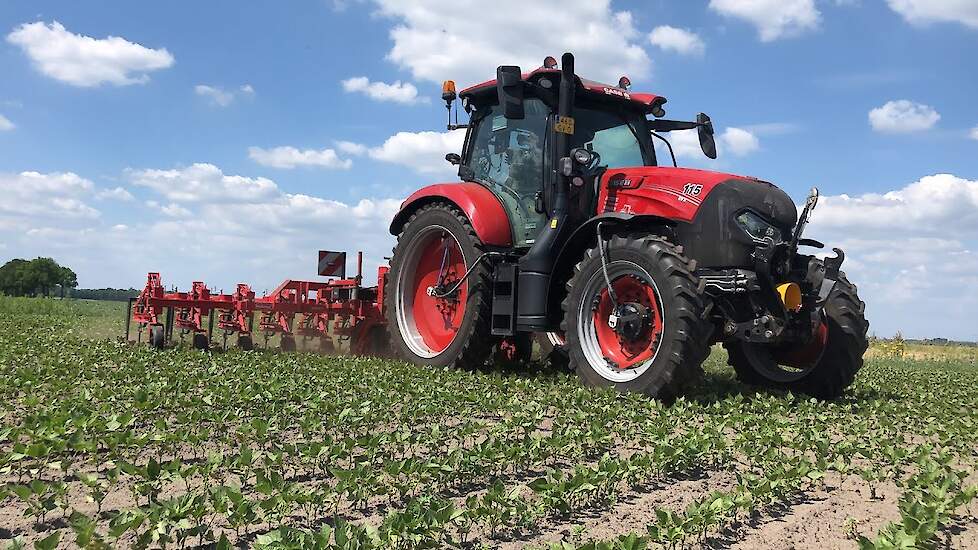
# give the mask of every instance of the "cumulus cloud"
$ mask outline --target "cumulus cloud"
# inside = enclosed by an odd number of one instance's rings
[[[0,131],[9,131],[15,129],[16,125],[0,113]]]
[[[609,0],[552,0],[528,2],[520,0],[496,0],[489,9],[483,1],[418,0],[410,2],[399,0],[375,0],[380,14],[395,21],[389,34],[393,44],[386,58],[410,72],[416,80],[438,82],[451,78],[464,85],[480,82],[494,77],[496,66],[503,64],[514,64],[530,69],[540,66],[545,56],[559,57],[565,51],[575,52],[580,73],[608,82],[617,82],[620,75],[628,75],[634,80],[648,76],[651,70],[651,60],[638,42],[644,38],[635,29],[631,12],[613,10]],[[541,21],[555,32],[542,32]]]
[[[7,36],[8,42],[21,48],[31,60],[36,69],[47,76],[74,86],[92,87],[107,83],[120,86],[148,82],[148,73],[173,66],[174,58],[166,49],[152,49],[116,36],[99,39],[70,32],[58,21],[50,23],[38,22],[20,25]]]
[[[404,104],[413,104],[421,102],[428,103],[428,98],[419,98],[417,89],[412,83],[403,83],[399,80],[391,84],[377,81],[371,81],[365,76],[348,78],[340,82],[345,92],[352,93],[361,93],[374,100],[384,102],[392,102]]]
[[[821,199],[805,234],[846,251],[847,258],[843,268],[860,289],[874,331],[885,336],[901,330],[908,335],[975,339],[973,313],[978,303],[978,182],[949,174],[934,174],[889,192],[826,196]]]
[[[972,28],[978,28],[978,4],[972,0],[886,0],[891,9],[898,13],[908,22],[914,24],[926,24],[938,22],[957,22]]]
[[[18,174],[0,174],[0,196],[5,197],[0,203],[0,219],[12,223],[14,218],[21,220],[27,217],[80,219],[81,218],[97,218],[101,213],[84,202],[92,193],[94,185],[91,181],[71,172],[61,173],[41,173],[33,171],[26,171]]]
[[[940,120],[941,116],[934,108],[927,105],[912,102],[908,100],[894,100],[869,111],[868,118],[873,129],[878,132],[895,134],[921,131],[930,129]]]
[[[747,21],[756,27],[761,41],[768,42],[781,38],[794,36],[818,27],[821,15],[813,0],[711,0],[709,6],[714,11],[725,16]]]
[[[110,189],[104,189],[96,193],[96,198],[102,200],[111,199],[109,200],[127,201],[131,201],[135,199],[129,191],[122,187],[118,186]]]
[[[0,175],[0,193],[14,200],[0,203],[0,241],[4,246],[4,254],[13,257],[51,256],[76,270],[82,286],[140,287],[148,271],[161,271],[166,284],[188,287],[193,280],[205,280],[215,289],[230,289],[239,281],[251,282],[259,293],[286,278],[314,279],[317,249],[365,251],[365,279],[371,280],[375,269],[390,254],[393,239],[386,230],[402,199],[398,197],[365,198],[347,202],[283,191],[271,180],[228,174],[211,164],[198,164],[187,168],[130,170],[123,175],[146,188],[148,200],[127,206],[127,211],[142,211],[134,223],[121,223],[110,210],[101,214],[78,207],[86,198],[101,194],[91,181],[72,173],[43,174],[35,172]]]
[[[264,166],[285,169],[291,169],[302,166],[311,166],[335,169],[349,169],[352,165],[352,160],[340,158],[336,151],[331,148],[316,150],[311,149],[301,150],[291,146],[280,146],[269,149],[265,149],[253,146],[248,148],[249,156],[255,162]]]
[[[153,169],[127,170],[126,175],[132,184],[151,189],[172,202],[208,202],[235,203],[260,201],[280,193],[274,181],[260,177],[255,178],[235,175],[226,175],[217,166],[207,163],[196,163],[188,167],[166,170]]]
[[[200,84],[194,87],[194,91],[196,95],[206,98],[214,105],[221,107],[226,107],[232,104],[237,97],[244,95],[254,95],[254,88],[248,84],[241,86],[236,90],[226,90],[220,87]]]
[[[974,140],[978,140],[978,126],[976,126],[969,131],[969,138]]]
[[[461,153],[464,132],[398,132],[386,140],[382,145],[368,149],[367,154],[375,160],[403,165],[423,174],[448,175],[455,173],[458,169],[445,161],[445,154],[451,152]]]
[[[682,54],[695,55],[702,56],[705,51],[705,44],[701,38],[695,33],[685,29],[664,25],[653,29],[649,35],[649,39],[650,43],[665,50],[672,51]]]
[[[722,159],[727,154],[739,157],[743,157],[760,150],[760,143],[755,133],[744,128],[728,127],[715,136],[718,158]],[[700,146],[697,132],[692,130],[670,132],[663,137],[669,139],[677,158],[682,157],[696,159],[705,159]]]

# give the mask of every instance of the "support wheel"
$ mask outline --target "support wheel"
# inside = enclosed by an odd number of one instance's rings
[[[150,326],[149,337],[149,343],[151,347],[158,349],[163,349],[165,345],[165,330],[163,325],[156,324]]]
[[[295,352],[297,348],[295,338],[290,335],[282,335],[280,342],[280,351],[285,352]]]
[[[856,288],[840,271],[840,277],[823,308],[823,321],[811,343],[792,349],[741,342],[731,342],[724,345],[728,352],[728,362],[735,370],[739,380],[748,384],[806,394],[820,399],[829,400],[838,398],[855,379],[856,374],[863,364],[863,355],[868,346],[867,335],[869,324],[865,316],[865,304],[858,297]]]
[[[237,339],[237,347],[242,350],[247,351],[252,351],[254,348],[252,337],[249,335],[239,335]]]
[[[207,335],[204,333],[194,333],[193,337],[192,344],[193,349],[208,351],[209,349],[209,341]]]
[[[421,207],[412,215],[402,230],[393,254],[385,295],[385,307],[392,345],[396,353],[410,362],[429,365],[473,368],[483,364],[490,356],[495,339],[490,334],[491,282],[489,267],[485,261],[476,263],[483,253],[482,245],[467,219],[460,211],[444,203],[433,203]]]
[[[588,249],[567,285],[568,294],[563,303],[564,315],[563,331],[566,335],[570,366],[586,384],[593,386],[610,386],[622,391],[638,392],[667,401],[673,399],[684,385],[699,374],[710,327],[702,318],[704,302],[691,261],[682,255],[681,249],[656,236],[629,237],[613,236],[604,247],[607,257],[607,276],[614,294],[609,291],[598,247]]]

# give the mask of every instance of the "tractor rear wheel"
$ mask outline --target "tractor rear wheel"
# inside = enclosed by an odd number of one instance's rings
[[[491,285],[490,271],[485,262],[477,262],[483,253],[483,246],[466,217],[454,207],[444,203],[433,203],[421,207],[410,217],[399,236],[393,255],[385,293],[385,308],[393,349],[404,359],[417,364],[473,368],[480,366],[490,357],[495,339],[490,335]]]
[[[606,274],[602,265],[601,252],[597,247],[588,250],[567,285],[568,294],[563,303],[565,317],[563,326],[570,366],[589,386],[612,386],[621,391],[639,392],[665,400],[673,399],[684,385],[699,374],[710,329],[702,318],[704,302],[691,261],[682,255],[681,249],[656,236],[614,236],[606,244]]]
[[[840,278],[825,304],[823,320],[812,342],[799,349],[789,349],[742,342],[725,343],[729,364],[734,367],[738,377],[743,383],[801,393],[827,400],[838,398],[854,380],[856,374],[863,364],[863,355],[868,346],[867,335],[869,324],[864,315],[865,305],[858,297],[856,287],[840,272]]]

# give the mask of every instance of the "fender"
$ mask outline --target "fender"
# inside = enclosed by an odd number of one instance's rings
[[[429,185],[413,193],[403,202],[399,211],[393,218],[390,228],[391,235],[398,235],[413,212],[423,205],[438,201],[450,202],[465,214],[482,243],[487,245],[505,247],[512,246],[512,234],[509,218],[499,199],[484,186],[469,182]]]

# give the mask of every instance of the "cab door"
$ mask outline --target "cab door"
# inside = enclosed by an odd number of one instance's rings
[[[523,247],[531,245],[545,220],[545,215],[537,211],[538,197],[543,189],[545,171],[544,154],[548,141],[548,126],[549,108],[539,99],[529,98],[524,101],[524,119],[507,119],[498,106],[490,106],[482,109],[474,121],[475,125],[470,136],[466,162],[472,179],[486,186],[499,198],[507,213],[512,227],[514,246]]]

